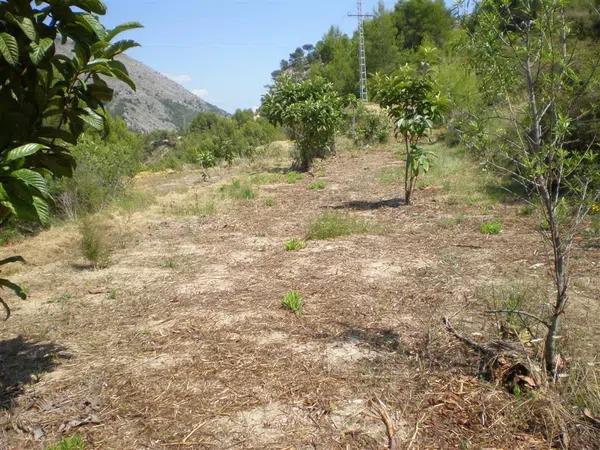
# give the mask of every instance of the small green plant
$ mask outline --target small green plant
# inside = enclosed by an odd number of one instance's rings
[[[310,224],[307,236],[307,240],[322,240],[333,239],[337,237],[366,233],[370,231],[371,227],[369,223],[363,220],[344,214],[327,212],[318,217],[315,221]]]
[[[502,231],[502,223],[500,220],[496,219],[491,221],[482,223],[480,227],[480,233],[486,235],[499,235]]]
[[[224,196],[237,200],[247,200],[254,199],[256,196],[255,192],[249,184],[243,183],[238,179],[234,179],[231,183],[221,186],[220,191]]]
[[[306,248],[306,242],[295,238],[285,243],[284,247],[286,251],[297,251]]]
[[[314,190],[321,190],[325,189],[326,185],[325,181],[323,180],[318,180],[308,185],[309,189]]]
[[[273,207],[275,203],[273,197],[266,197],[264,201],[265,205],[265,206],[269,207]]]
[[[299,292],[295,291],[289,291],[283,298],[281,303],[283,308],[288,310],[292,312],[298,316],[302,315],[302,312],[304,304],[302,297]]]
[[[56,444],[48,447],[47,450],[86,450],[86,443],[79,435],[75,435],[75,436],[64,438]]]
[[[85,217],[81,222],[79,229],[81,237],[81,247],[83,254],[89,262],[93,264],[95,268],[103,268],[108,266],[110,262],[110,249],[107,242],[106,231],[104,227],[96,221],[89,217]]]
[[[117,298],[117,290],[113,288],[112,289],[111,288],[107,294],[107,299],[112,300],[116,300]]]
[[[161,267],[166,269],[170,269],[173,270],[177,268],[177,263],[174,258],[167,258],[161,262]]]
[[[301,173],[296,171],[289,171],[286,176],[286,180],[288,184],[294,184],[304,179],[304,174]]]
[[[280,173],[264,172],[252,175],[249,179],[250,183],[258,185],[265,185],[282,183],[285,179],[284,175]]]

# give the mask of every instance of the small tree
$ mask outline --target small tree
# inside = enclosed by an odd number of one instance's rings
[[[295,81],[287,76],[282,76],[264,97],[261,112],[271,123],[285,127],[287,132],[296,145],[295,164],[300,171],[308,171],[315,158],[322,158],[334,151],[335,135],[342,123],[343,115],[344,99],[337,94],[330,83],[319,77],[300,82]]]
[[[376,74],[372,82],[372,91],[376,100],[384,107],[395,124],[396,137],[401,136],[405,147],[405,204],[411,204],[412,194],[418,177],[429,170],[433,153],[428,151],[419,145],[421,139],[429,133],[435,121],[441,117],[443,102],[429,74],[419,74],[409,66],[406,66],[392,75],[384,75]]]
[[[600,172],[597,165],[598,145],[594,137],[588,140],[576,130],[586,122],[595,120],[581,104],[581,99],[591,95],[600,64],[596,53],[584,56],[585,46],[575,41],[574,28],[565,14],[570,2],[559,0],[523,0],[516,2],[501,0],[486,0],[476,3],[470,49],[472,62],[482,78],[488,102],[496,106],[490,120],[494,120],[494,131],[475,140],[493,146],[496,157],[491,163],[508,173],[532,192],[547,225],[542,232],[551,249],[555,297],[551,302],[550,315],[537,319],[545,328],[544,361],[548,372],[555,374],[559,364],[557,341],[565,311],[568,305],[570,280],[569,261],[575,239],[590,209],[600,196]],[[482,130],[490,129],[484,119]]]
[[[127,23],[108,31],[98,20],[98,16],[106,14],[106,6],[99,0],[48,0],[0,2],[0,225],[11,217],[46,224],[49,220],[49,204],[52,200],[47,185],[48,177],[72,176],[75,162],[67,145],[75,145],[87,125],[100,130],[105,128],[104,102],[112,100],[113,90],[108,87],[105,78],[116,78],[135,88],[125,66],[114,57],[139,44],[129,40],[111,42],[121,32],[141,26],[136,23]],[[58,54],[56,50],[57,39],[73,44],[73,55]],[[0,279],[0,287],[7,287],[24,299],[25,295],[21,289],[7,280]],[[0,260],[0,266],[20,259]],[[9,311],[4,301],[0,298],[0,303]]]

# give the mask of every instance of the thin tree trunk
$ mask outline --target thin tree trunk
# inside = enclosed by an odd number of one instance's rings
[[[405,143],[406,158],[405,169],[405,205],[411,205],[411,199],[412,189],[410,183],[410,169],[409,165],[410,159],[410,149],[409,140],[407,136],[404,137]]]

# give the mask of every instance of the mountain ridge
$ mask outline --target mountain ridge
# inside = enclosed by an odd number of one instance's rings
[[[176,131],[186,128],[197,115],[202,112],[211,112],[226,116],[230,114],[214,105],[205,101],[165,75],[143,63],[127,55],[120,55],[116,58],[127,67],[130,76],[136,85],[136,91],[131,90],[126,84],[114,79],[108,79],[107,82],[114,91],[114,98],[106,107],[113,114],[123,118],[131,129],[139,132],[146,133],[158,130]],[[71,45],[57,43],[57,53],[69,54],[73,51]]]

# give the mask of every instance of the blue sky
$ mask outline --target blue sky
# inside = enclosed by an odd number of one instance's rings
[[[356,19],[347,17],[346,13],[355,11],[357,3],[352,0],[105,0],[109,11],[103,22],[110,27],[122,22],[137,20],[146,26],[143,30],[131,32],[126,36],[135,39],[143,45],[128,54],[177,81],[185,87],[225,110],[232,112],[237,108],[250,108],[258,106],[266,84],[270,83],[270,73],[277,68],[281,59],[286,58],[297,46],[318,41],[331,25],[337,25],[345,32],[352,33],[356,26]],[[363,0],[365,11],[371,11],[378,5],[378,0]],[[393,7],[395,0],[385,0],[386,6]]]

